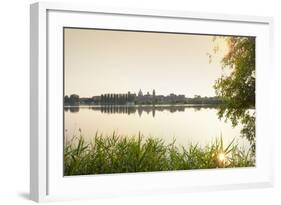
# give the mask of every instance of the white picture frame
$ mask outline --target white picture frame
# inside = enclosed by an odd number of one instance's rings
[[[273,187],[273,135],[271,127],[272,112],[262,108],[270,105],[270,100],[274,99],[269,95],[272,66],[273,26],[273,19],[269,17],[246,16],[180,11],[165,11],[130,9],[98,8],[93,5],[62,3],[39,3],[31,4],[30,15],[30,130],[30,198],[36,202],[47,201],[79,199],[164,193],[230,189],[258,187]],[[123,174],[64,177],[62,171],[62,109],[62,48],[62,33],[63,27],[92,27],[116,29],[160,31],[216,34],[249,35],[257,37],[256,63],[257,77],[256,91],[257,127],[257,164],[255,168],[245,168],[185,171]],[[79,187],[76,191],[71,187]]]

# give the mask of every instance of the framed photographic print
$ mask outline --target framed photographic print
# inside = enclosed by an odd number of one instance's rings
[[[272,36],[272,19],[267,17],[258,17],[195,13],[189,12],[99,8],[89,5],[81,5],[49,3],[37,3],[31,5],[31,170],[30,196],[32,200],[43,201],[122,196],[153,193],[165,193],[272,186],[273,180],[272,147],[273,139],[270,127],[271,112],[262,108],[270,105],[270,84]]]

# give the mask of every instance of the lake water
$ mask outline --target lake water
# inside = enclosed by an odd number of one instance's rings
[[[74,136],[79,136],[79,129],[86,140],[89,141],[94,137],[96,132],[106,135],[112,135],[113,132],[123,136],[137,136],[139,132],[145,137],[153,137],[162,138],[166,143],[170,143],[176,138],[176,144],[186,146],[191,143],[204,146],[222,136],[225,144],[230,143],[234,137],[241,147],[249,148],[249,144],[247,140],[240,137],[241,124],[233,128],[230,121],[225,122],[225,119],[219,119],[217,115],[218,110],[214,107],[202,107],[189,105],[169,106],[143,106],[139,107],[135,106],[125,107],[109,107],[91,106],[65,107],[65,134],[66,140],[70,140]]]

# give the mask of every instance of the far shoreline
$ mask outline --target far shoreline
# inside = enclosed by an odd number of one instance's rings
[[[119,105],[111,104],[105,105],[107,104],[101,105],[85,104],[82,104],[78,105],[65,105],[62,107],[67,108],[73,108],[77,107],[81,108],[86,107],[121,107],[217,107],[221,105],[219,104],[145,104],[137,105],[139,104],[133,105]]]

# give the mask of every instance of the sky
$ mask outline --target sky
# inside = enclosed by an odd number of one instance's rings
[[[65,28],[64,37],[64,69],[65,95],[77,94],[81,97],[89,97],[109,93],[137,93],[141,89],[143,93],[151,93],[154,88],[157,95],[181,94],[191,97],[195,95],[208,96],[214,96],[215,92],[213,87],[215,80],[219,78],[223,72],[221,68],[221,59],[227,52],[227,45],[225,39],[220,38],[213,42],[213,36],[209,35],[195,35],[185,34],[163,33],[141,32],[86,29],[79,29]],[[208,53],[213,53],[214,47],[220,47],[219,51],[212,57],[212,63],[209,62]]]

